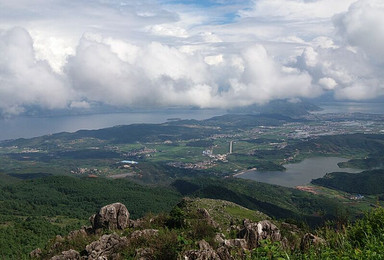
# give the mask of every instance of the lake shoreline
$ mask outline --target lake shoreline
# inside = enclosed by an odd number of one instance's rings
[[[362,171],[358,169],[346,168],[340,168],[337,164],[340,162],[345,162],[350,159],[339,157],[312,157],[302,160],[301,162],[282,165],[288,170],[284,171],[259,171],[251,169],[242,171],[231,175],[236,178],[248,179],[251,180],[277,185],[294,188],[297,186],[304,186],[310,184],[311,180],[324,177],[326,173],[339,171],[355,173]]]

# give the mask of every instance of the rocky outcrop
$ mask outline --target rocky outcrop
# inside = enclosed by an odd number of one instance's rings
[[[216,233],[215,237],[214,238],[214,242],[221,245],[224,244],[225,239],[225,235],[221,233]]]
[[[49,260],[80,260],[80,253],[76,251],[71,249],[72,250],[64,251],[59,255],[53,257]]]
[[[224,242],[223,244],[228,248],[235,248],[248,249],[248,244],[246,240],[244,239],[231,239],[227,240],[224,240]]]
[[[66,239],[71,240],[81,238],[83,238],[89,235],[94,233],[94,231],[92,227],[88,226],[83,226],[81,229],[72,231],[67,235]]]
[[[220,260],[232,260],[234,259],[231,254],[228,248],[224,246],[219,247],[216,251],[218,255]]]
[[[109,205],[108,205],[101,208],[98,213],[90,217],[90,221],[94,230],[100,229],[104,228],[112,230],[118,229],[122,230],[129,226],[129,217],[130,215],[125,205],[121,203],[114,203]]]
[[[312,246],[320,246],[325,244],[327,242],[322,238],[317,236],[310,233],[307,233],[302,237],[300,245],[300,249],[303,251],[308,249]]]
[[[121,237],[116,234],[112,234],[110,235],[103,235],[99,240],[95,241],[90,244],[86,246],[87,258],[85,259],[91,260],[110,259],[114,259],[118,258],[118,252],[125,247],[128,246],[128,239],[125,237]]]
[[[157,247],[157,241],[162,238],[167,239],[176,234],[174,233],[168,237],[163,237],[163,233],[159,234],[159,229],[148,229],[148,227],[159,225],[154,218],[144,218],[134,221],[129,221],[129,213],[126,207],[120,203],[115,203],[103,207],[94,215],[90,218],[92,226],[79,229],[71,232],[65,237],[57,236],[53,241],[50,248],[44,251],[37,249],[30,253],[31,258],[42,258],[46,259],[58,252],[62,253],[53,257],[52,260],[96,260],[121,259],[120,253],[125,249],[134,259],[149,260],[155,259],[160,250],[167,250],[167,248]],[[204,240],[197,241],[197,249],[185,251],[182,255],[184,260],[223,260],[244,259],[251,254],[251,250],[259,246],[261,240],[268,239],[272,241],[283,241],[278,228],[268,220],[261,221],[256,223],[248,220],[244,220],[242,226],[239,221],[234,226],[232,222],[228,221],[228,230],[237,234],[237,238],[233,239],[227,239],[223,233],[217,233],[215,237],[212,246]],[[207,222],[210,225],[220,230],[221,226],[212,218],[207,209],[201,208],[191,210],[191,217],[195,220],[197,216],[199,221]],[[301,243],[304,245],[318,244],[322,240],[308,233]],[[68,245],[73,241],[80,241],[84,244],[89,244],[84,248],[72,248],[80,251],[69,250]],[[129,227],[135,230],[128,237],[121,237],[116,233]],[[172,243],[177,243],[176,237],[173,237]],[[108,229],[107,234],[101,235]],[[124,230],[129,234],[130,230]],[[186,248],[191,249],[190,245]],[[112,234],[111,230],[116,232]]]
[[[136,250],[136,254],[135,259],[142,260],[152,260],[154,259],[153,255],[154,253],[153,249],[149,248],[140,248]]]
[[[199,250],[190,250],[186,252],[185,251],[184,258],[186,260],[220,260],[220,258],[218,254],[216,252],[205,240],[202,240],[198,242]]]
[[[264,220],[257,223],[254,223],[248,220],[244,220],[244,228],[240,230],[238,234],[238,238],[241,238],[246,240],[248,247],[248,249],[252,249],[255,248],[259,246],[259,241],[261,240],[268,239],[272,241],[281,241],[281,235],[279,229],[273,224],[268,220]]]
[[[221,246],[216,250],[213,249],[210,244],[205,241],[206,240],[202,240],[198,242],[199,250],[190,250],[184,253],[184,260],[232,260],[235,259],[231,256],[230,251],[226,246]]]
[[[216,228],[220,227],[219,226],[213,219],[210,215],[208,211],[204,208],[200,208],[198,209],[197,210],[197,214],[203,219],[207,221],[207,224]]]
[[[154,229],[146,229],[144,230],[139,230],[135,231],[131,234],[130,239],[136,240],[139,239],[148,239],[152,237],[157,235],[158,234],[158,230]]]
[[[277,226],[272,223],[268,220],[264,220],[257,223],[257,224],[259,239],[268,239],[272,241],[281,241],[282,235],[281,237],[280,231],[277,227]]]
[[[130,218],[129,223],[129,227],[132,228],[143,228],[145,226],[146,222],[146,220],[142,218],[143,219],[131,220]]]
[[[33,249],[35,250],[31,251],[29,255],[31,259],[36,259],[41,258],[42,252],[43,251],[39,248],[36,248],[38,249]]]

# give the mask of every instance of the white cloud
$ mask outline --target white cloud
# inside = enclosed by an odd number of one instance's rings
[[[66,107],[68,98],[71,96],[71,90],[66,83],[65,79],[53,72],[50,66],[46,62],[37,60],[33,46],[33,42],[28,32],[21,28],[15,28],[9,31],[3,32],[0,36],[0,108],[3,114],[11,114],[21,112],[24,106],[38,104],[42,107],[50,109],[57,108],[62,108]]]
[[[209,65],[217,65],[223,62],[223,55],[219,54],[219,55],[210,56],[206,56],[204,59],[205,62]]]
[[[309,20],[321,18],[330,18],[335,14],[347,11],[348,7],[357,0],[316,0],[312,1],[304,0],[254,0],[254,5],[251,10],[241,11],[240,14],[245,17],[262,17],[267,19],[298,20]]]
[[[176,106],[225,107],[267,102],[273,99],[287,98],[292,99],[318,96],[325,92],[332,92],[336,98],[357,100],[373,98],[383,95],[384,31],[384,4],[379,0],[278,0],[224,1],[213,7],[204,7],[151,0],[141,1],[72,1],[58,0],[48,1],[0,0],[0,28],[3,32],[0,37],[0,110],[4,113],[19,114],[25,107],[38,105],[43,108],[88,108],[94,102],[120,106]]]
[[[313,82],[317,83],[326,91],[333,90],[335,98],[339,99],[354,100],[365,100],[379,97],[384,95],[383,75],[381,74],[382,68],[369,60],[366,55],[359,50],[353,51],[344,46],[334,48],[323,48],[319,47],[315,50],[311,48],[303,51],[302,55],[297,58],[297,67],[303,71],[307,71],[311,75]]]
[[[189,36],[187,31],[183,28],[170,24],[157,24],[159,25],[155,25],[147,27],[146,30],[151,33],[155,35],[164,36],[171,36],[176,37],[185,38]]]
[[[337,85],[336,81],[333,79],[328,77],[324,77],[324,78],[319,79],[319,85],[323,87],[326,90],[330,90],[334,89]]]
[[[337,28],[348,44],[362,49],[366,53],[375,61],[384,64],[384,2],[380,0],[360,0],[351,6],[348,12],[341,14],[334,19]]]

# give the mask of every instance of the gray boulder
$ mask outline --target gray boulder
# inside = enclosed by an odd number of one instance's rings
[[[153,253],[154,255],[154,253],[153,249],[149,248],[138,248],[140,249],[136,249],[136,254],[135,259],[142,260],[154,260]]]
[[[310,233],[307,233],[302,237],[300,245],[300,249],[303,251],[308,249],[312,246],[320,246],[325,244],[327,242],[322,238],[317,236]]]
[[[112,234],[110,235],[104,235],[97,240],[86,246],[86,251],[88,256],[87,260],[113,259],[117,259],[119,256],[118,252],[122,249],[128,246],[128,239],[125,237],[121,237],[116,234]]]
[[[71,249],[72,250],[64,251],[59,255],[57,255],[51,258],[50,260],[80,260],[80,256],[79,252],[76,251]]]
[[[235,248],[248,249],[247,241],[244,239],[229,239],[224,241],[224,245],[229,248]]]
[[[231,254],[228,248],[224,246],[219,247],[216,251],[217,255],[218,255],[220,260],[232,260],[234,259]]]
[[[253,249],[259,246],[259,243],[261,240],[268,239],[272,241],[281,241],[281,235],[279,229],[272,223],[268,220],[264,220],[257,223],[254,223],[248,220],[244,220],[244,226],[238,234],[238,238],[245,239],[248,245],[248,249]]]
[[[272,241],[281,241],[282,236],[281,235],[280,231],[277,227],[277,226],[272,223],[268,220],[264,220],[257,223],[257,224],[259,239],[259,240],[264,239],[269,239]]]
[[[199,250],[190,250],[184,253],[184,260],[219,260],[221,259],[219,255],[216,252],[205,240],[202,240],[198,242],[199,248]]]
[[[107,205],[101,208],[97,214],[91,216],[90,221],[94,230],[105,228],[112,230],[120,229],[121,230],[125,229],[129,224],[129,218],[130,214],[125,205],[121,203],[112,203],[114,204]]]
[[[29,257],[33,259],[37,258],[41,258],[42,252],[43,251],[39,248],[38,248],[34,249],[34,250],[30,252],[29,256],[31,256]]]

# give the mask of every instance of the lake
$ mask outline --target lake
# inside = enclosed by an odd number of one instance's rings
[[[105,128],[120,125],[125,125],[141,123],[163,123],[170,119],[192,119],[201,120],[210,118],[216,116],[225,114],[226,110],[212,109],[181,110],[179,109],[165,109],[161,110],[117,113],[99,114],[75,115],[68,116],[46,117],[16,117],[8,119],[0,119],[0,140],[14,139],[19,138],[28,138],[50,134],[61,132],[74,132],[80,130],[91,130]]]
[[[274,184],[287,187],[293,187],[301,185],[305,185],[310,183],[312,179],[321,178],[327,173],[340,171],[354,173],[361,172],[361,170],[348,168],[339,168],[337,163],[342,162],[348,161],[348,159],[336,157],[314,157],[306,159],[299,163],[289,164],[283,166],[287,169],[284,172],[278,171],[261,172],[255,171],[248,171],[243,174],[236,176],[239,178],[247,179],[265,183]]]

